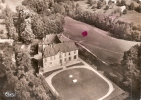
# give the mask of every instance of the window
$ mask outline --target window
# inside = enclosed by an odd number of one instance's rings
[[[53,62],[50,62],[50,66],[52,63]]]
[[[47,62],[47,59],[45,57],[44,61]]]
[[[69,57],[69,60],[71,60],[71,57]]]
[[[75,54],[74,59],[76,59],[77,58]]]
[[[66,61],[66,58],[63,60]]]
[[[62,59],[60,59],[60,63],[62,63]]]
[[[77,51],[74,51],[74,55],[76,52]]]
[[[63,57],[62,56],[61,52],[59,55],[59,58]]]
[[[69,56],[71,54],[69,51]]]
[[[65,56],[66,58],[66,53],[64,54]]]

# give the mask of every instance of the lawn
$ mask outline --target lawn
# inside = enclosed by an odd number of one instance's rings
[[[114,38],[109,36],[107,32],[91,26],[92,25],[89,25],[79,21],[77,21],[69,17],[65,17],[65,22],[64,31],[66,32],[63,34],[73,40],[78,41],[84,41],[80,43],[88,48],[91,52],[98,56],[99,58],[108,63],[116,63],[121,61],[123,56],[124,51],[126,51],[130,49],[133,45],[137,44],[137,42],[128,41]],[[87,31],[88,33],[88,35],[84,37],[83,37],[81,33],[84,31]]]
[[[107,83],[95,73],[94,72],[84,68],[74,68],[76,69],[72,69],[64,71],[63,71],[59,73],[52,78],[52,83],[54,87],[61,97],[65,100],[97,100],[105,95],[108,91],[109,87]],[[75,83],[71,82],[74,80],[72,79],[77,79],[77,82]],[[73,77],[71,78],[69,78],[69,75],[73,75]]]
[[[141,24],[141,13],[139,13],[135,11],[128,11],[127,14],[123,15],[121,17],[120,16],[118,20],[119,20],[130,23],[131,22],[132,22],[137,25]]]
[[[104,8],[107,7],[105,5],[100,9],[96,9],[95,12],[93,8],[92,10],[92,6],[91,6],[86,2],[89,0],[85,0],[81,1],[76,1],[75,4],[77,4],[78,3],[83,11],[88,11],[92,13],[96,12],[97,13],[101,13],[107,15],[111,15],[113,11],[119,8],[119,6],[117,6],[114,4],[110,6],[110,9],[109,9],[105,12]],[[127,14],[123,15],[116,20],[119,20],[130,23],[131,22],[132,22],[138,25],[139,24],[141,23],[141,17],[140,19],[141,15],[141,14],[135,11],[132,11],[128,10]],[[134,0],[127,0],[126,3],[128,5],[130,5],[131,2],[134,2],[135,7],[139,6],[139,4]],[[115,15],[118,16],[119,16],[119,14]],[[94,5],[96,5],[95,3]]]

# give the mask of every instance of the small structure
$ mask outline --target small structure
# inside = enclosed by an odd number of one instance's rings
[[[110,0],[104,0],[106,1],[106,5],[108,5]],[[112,2],[116,4],[117,2],[117,0],[111,0]]]
[[[73,83],[76,83],[77,81],[77,79],[75,79],[74,78]]]
[[[123,12],[126,8],[126,6],[122,6],[121,5],[120,10],[122,14]]]
[[[69,78],[72,78],[73,76],[74,75],[69,75]]]

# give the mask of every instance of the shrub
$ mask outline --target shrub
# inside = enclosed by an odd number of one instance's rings
[[[131,2],[130,6],[129,4],[129,9],[132,10],[136,9],[135,8],[135,6],[133,2]]]
[[[123,12],[123,14],[127,14],[127,10],[126,8]]]
[[[109,6],[107,5],[104,10],[108,10],[109,8]]]

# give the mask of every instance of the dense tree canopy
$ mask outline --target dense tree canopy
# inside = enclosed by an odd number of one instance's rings
[[[54,0],[24,0],[22,3],[23,5],[32,10],[38,13],[39,14],[44,14],[49,12],[47,10],[54,4]]]
[[[18,39],[18,32],[17,34],[16,29],[13,22],[13,18],[14,14],[9,7],[10,6],[6,6],[6,7],[3,11],[3,13],[2,11],[5,21],[6,28],[8,32],[8,38],[16,40]]]
[[[121,60],[121,65],[123,69],[123,73],[124,77],[123,84],[124,82],[125,86],[127,86],[131,94],[131,96],[132,96],[139,99],[140,97],[140,88],[141,80],[140,82],[141,76],[141,69],[140,71],[141,67],[141,45],[139,46],[140,45],[137,45],[133,46],[130,50],[125,52],[123,58],[122,62]]]
[[[32,28],[33,32],[37,39],[38,38],[44,38],[42,37],[48,34],[57,34],[63,31],[64,19],[64,17],[58,13],[57,14],[53,14],[49,16],[44,16],[42,17],[38,15],[35,15],[32,19]]]
[[[40,75],[36,76],[34,75],[33,71],[33,67],[31,66],[31,62],[29,53],[25,52],[20,49],[18,50],[14,50],[14,48],[10,45],[7,43],[3,43],[5,44],[0,44],[0,64],[3,66],[0,66],[4,68],[0,68],[0,70],[3,69],[2,71],[5,73],[0,73],[4,75],[0,75],[1,76],[0,78],[5,76],[4,84],[0,88],[1,89],[0,92],[3,93],[1,92],[11,91],[16,93],[17,94],[16,97],[13,98],[16,100],[51,100],[50,96],[52,96],[52,95],[48,89],[49,88],[44,88],[44,84],[47,84],[42,82],[44,80],[42,79],[41,81]],[[5,100],[6,99],[3,94],[0,98],[1,100]],[[12,55],[15,55],[15,63],[12,59]]]
[[[134,10],[135,9],[135,5],[132,1],[129,7],[130,10]]]

